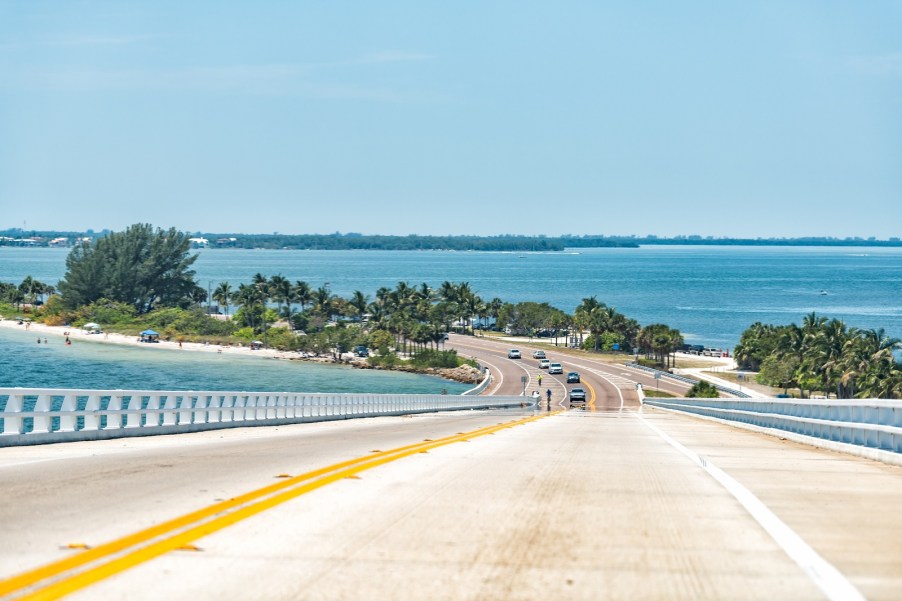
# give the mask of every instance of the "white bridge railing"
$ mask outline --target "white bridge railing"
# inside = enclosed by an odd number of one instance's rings
[[[902,400],[810,400],[788,399],[718,399],[652,398],[643,398],[644,405],[691,414],[821,447],[895,464],[902,465]]]
[[[393,394],[338,394],[316,393],[189,391],[39,389],[0,388],[0,447],[32,444],[180,433],[234,427],[284,424],[441,411],[518,407],[529,401],[523,397]]]

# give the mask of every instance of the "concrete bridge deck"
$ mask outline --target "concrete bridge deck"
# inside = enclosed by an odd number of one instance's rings
[[[522,410],[422,415],[219,431],[182,435],[0,449],[0,533],[0,578],[8,585],[16,575],[46,566],[31,579],[51,575],[54,563],[91,556],[94,562],[62,574],[47,594],[74,599],[680,599],[807,599],[850,598],[897,599],[902,595],[902,477],[899,468],[652,409],[562,413],[491,432],[478,430],[534,415]],[[806,572],[729,490],[664,437],[706,458],[744,487],[839,574]],[[380,457],[380,465],[355,464],[354,472],[331,471],[294,496],[242,514],[217,505],[324,467],[364,457]],[[451,436],[456,440],[394,458],[387,450]],[[193,512],[207,516],[153,536],[145,530]],[[111,552],[104,544],[131,535],[137,543]]]

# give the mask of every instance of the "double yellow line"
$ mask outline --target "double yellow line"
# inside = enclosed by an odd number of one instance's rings
[[[31,601],[57,599],[174,550],[188,547],[194,541],[238,522],[336,481],[408,456],[455,443],[490,434],[548,416],[540,414],[434,440],[429,440],[349,460],[282,480],[276,483],[206,507],[160,524],[86,550],[76,555],[33,569],[0,582],[0,596]]]

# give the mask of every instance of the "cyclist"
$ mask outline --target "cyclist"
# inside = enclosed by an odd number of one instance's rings
[[[549,387],[547,390],[546,388],[546,395],[549,408],[550,409],[552,393]]]

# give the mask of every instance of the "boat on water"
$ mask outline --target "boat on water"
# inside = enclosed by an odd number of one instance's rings
[[[820,293],[820,295],[824,296],[828,295],[828,292],[825,290],[821,290]]]

